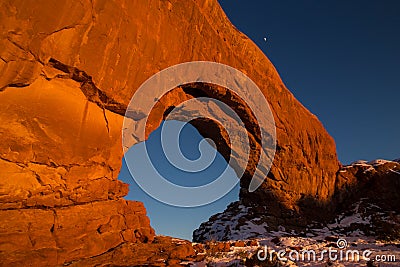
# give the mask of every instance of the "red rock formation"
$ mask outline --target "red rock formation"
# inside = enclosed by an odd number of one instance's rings
[[[152,241],[154,237],[154,231],[150,226],[149,221],[142,203],[124,200],[120,199],[116,201],[103,201],[57,208],[42,208],[10,209],[1,211],[2,217],[0,227],[0,233],[2,242],[0,255],[2,267],[14,264],[25,267],[28,263],[32,266],[53,266],[91,256],[101,254],[126,242],[135,243],[147,243]]]
[[[152,240],[153,232],[144,216],[144,208],[138,204],[121,200],[128,190],[126,185],[117,180],[122,158],[121,129],[125,109],[134,92],[151,75],[171,65],[194,60],[206,60],[220,62],[236,68],[248,75],[260,88],[271,105],[277,128],[277,152],[269,177],[255,194],[247,194],[245,187],[249,180],[243,179],[241,197],[243,201],[268,201],[270,196],[277,198],[288,208],[296,210],[296,203],[303,194],[321,200],[326,200],[334,193],[335,175],[339,167],[333,141],[316,117],[303,107],[284,86],[272,64],[254,43],[232,26],[215,0],[109,1],[15,1],[7,0],[0,3],[0,123],[1,141],[0,146],[0,213],[1,259],[9,263],[18,259],[18,263],[49,261],[49,265],[59,264],[76,259],[95,256],[105,252],[124,242],[143,242]],[[194,97],[193,93],[178,90],[161,105],[164,112],[176,101]],[[161,118],[157,117],[148,125],[150,132],[159,125]],[[219,99],[218,90],[210,91],[206,87],[193,89],[205,91]],[[205,133],[203,124],[198,124],[199,131]]]
[[[183,266],[178,263],[187,260],[196,260],[195,252],[190,241],[175,239],[169,237],[157,236],[151,244],[138,243],[134,244],[132,243],[124,243],[104,253],[97,256],[68,263],[70,267],[101,266],[110,266],[107,264],[112,264],[112,266]]]

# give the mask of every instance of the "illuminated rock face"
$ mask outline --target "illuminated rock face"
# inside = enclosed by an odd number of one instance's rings
[[[251,153],[247,171],[242,180],[241,201],[248,203],[278,201],[287,209],[298,210],[297,202],[304,196],[321,201],[327,200],[334,194],[336,173],[339,169],[334,142],[317,118],[301,105],[285,87],[272,64],[253,42],[231,25],[216,1],[80,1],[2,1],[0,9],[0,130],[2,141],[0,145],[0,201],[1,257],[9,262],[18,257],[20,262],[36,259],[45,261],[58,255],[50,265],[98,255],[124,242],[150,242],[154,236],[142,204],[123,200],[128,190],[127,185],[117,180],[122,158],[121,131],[124,112],[135,90],[152,75],[169,66],[188,61],[203,60],[224,63],[245,73],[257,84],[270,104],[275,119],[277,135],[277,150],[271,171],[263,185],[254,193],[247,193],[248,178],[257,159],[257,133],[250,128],[256,123],[240,98],[227,98],[226,89],[198,84],[176,89],[161,99],[156,109],[151,115],[147,128],[149,133],[159,126],[165,111],[185,100],[204,94],[228,102],[241,112],[255,148]],[[219,150],[226,159],[229,155],[228,141],[221,127],[198,121],[195,125],[202,134],[215,139]]]

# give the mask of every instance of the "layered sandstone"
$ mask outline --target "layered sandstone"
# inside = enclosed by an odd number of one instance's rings
[[[154,231],[150,226],[149,221],[142,203],[138,202],[126,201],[121,199],[117,201],[105,201],[55,208],[44,208],[36,207],[24,209],[10,209],[1,211],[2,216],[0,228],[0,234],[2,239],[0,256],[2,266],[16,265],[21,266],[54,266],[73,261],[90,256],[99,255],[124,243],[150,243],[154,237]]]
[[[14,262],[18,257],[19,263],[54,258],[51,265],[99,255],[125,242],[150,242],[154,234],[140,204],[122,200],[128,189],[126,185],[117,180],[122,158],[121,133],[123,115],[132,96],[141,84],[153,74],[174,64],[197,60],[215,61],[229,65],[248,75],[259,87],[271,106],[277,129],[277,150],[271,171],[264,183],[255,193],[248,194],[247,188],[259,147],[256,131],[252,131],[252,114],[239,99],[229,98],[226,89],[197,85],[179,88],[160,101],[158,110],[147,126],[149,133],[158,126],[166,111],[183,101],[204,94],[224,101],[237,103],[254,146],[251,155],[252,162],[242,180],[241,200],[247,203],[277,201],[286,209],[297,210],[299,199],[310,197],[323,202],[333,195],[335,188],[335,174],[339,169],[334,142],[317,118],[302,106],[285,87],[271,63],[256,45],[231,24],[216,1],[179,1],[175,0],[127,1],[20,1],[2,1],[0,5],[0,112],[0,130],[2,141],[0,145],[1,192],[0,199],[1,250],[3,262]],[[226,158],[229,154],[225,144],[229,144],[220,128],[213,126],[211,133],[204,122],[194,124],[204,136],[208,134],[220,143],[219,150]]]

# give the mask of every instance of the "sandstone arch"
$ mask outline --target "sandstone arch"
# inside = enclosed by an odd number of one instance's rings
[[[271,105],[277,127],[278,149],[269,179],[254,196],[242,190],[240,198],[244,201],[265,200],[272,191],[288,209],[296,209],[296,204],[303,194],[321,200],[327,200],[334,192],[335,174],[339,167],[334,142],[317,118],[302,106],[285,87],[271,63],[253,42],[231,25],[216,1],[78,1],[9,1],[0,3],[0,71],[0,130],[2,141],[0,145],[1,193],[0,198],[2,247],[2,258],[9,262],[42,262],[44,258],[52,265],[101,254],[124,242],[142,242],[137,236],[146,236],[149,242],[155,236],[141,203],[123,201],[128,187],[117,179],[122,157],[121,136],[122,116],[133,93],[151,75],[169,66],[192,60],[206,60],[224,63],[240,70],[249,76],[261,89]],[[182,90],[176,97],[181,98],[193,97],[193,93]]]

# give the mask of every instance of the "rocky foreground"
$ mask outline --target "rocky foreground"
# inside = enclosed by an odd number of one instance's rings
[[[319,266],[323,267],[334,266],[398,266],[400,263],[400,246],[399,242],[388,242],[375,240],[367,237],[354,236],[350,236],[345,239],[323,233],[312,238],[294,236],[289,233],[283,232],[274,232],[268,237],[248,240],[217,242],[207,242],[204,244],[193,244],[197,254],[197,261],[190,260],[181,262],[182,266],[210,266],[215,267],[238,266],[246,266],[250,267],[259,266],[277,267],[282,266],[292,267],[297,266]],[[338,241],[342,242],[346,240],[346,248],[338,248]],[[367,256],[363,256],[364,251],[368,251]],[[329,251],[331,251],[331,259],[329,256]],[[265,257],[265,251],[267,251],[267,257]],[[279,258],[277,253],[280,253]]]

